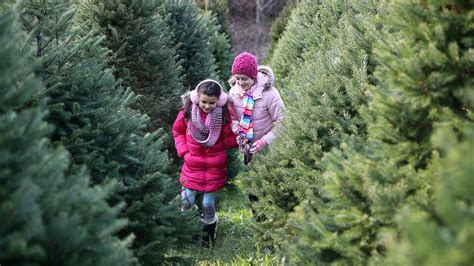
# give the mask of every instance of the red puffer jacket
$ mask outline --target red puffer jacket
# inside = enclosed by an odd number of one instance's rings
[[[179,157],[184,158],[184,162],[179,180],[184,187],[201,192],[212,192],[217,191],[223,187],[225,183],[227,175],[226,165],[227,157],[225,149],[237,148],[236,136],[231,129],[231,119],[229,115],[227,124],[223,125],[220,136],[214,146],[210,147],[203,146],[196,142],[188,132],[187,123],[184,119],[183,112],[180,111],[173,125],[172,131],[177,151]],[[204,121],[208,113],[201,112],[201,117]]]

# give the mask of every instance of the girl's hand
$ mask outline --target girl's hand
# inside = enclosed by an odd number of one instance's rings
[[[244,146],[247,142],[248,141],[247,138],[241,135],[237,135],[236,138],[236,140],[240,148],[243,148]]]
[[[253,143],[250,149],[250,153],[254,154],[259,152],[267,146],[267,142],[263,139],[260,139]]]

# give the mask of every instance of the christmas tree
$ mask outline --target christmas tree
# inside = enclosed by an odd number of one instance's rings
[[[120,231],[120,236],[125,237],[132,233],[136,236],[132,247],[141,263],[160,263],[169,249],[186,243],[190,236],[189,231],[193,228],[187,225],[185,215],[179,211],[178,203],[170,203],[179,193],[179,186],[168,174],[169,159],[163,150],[162,132],[158,131],[146,134],[142,133],[148,121],[148,117],[129,107],[137,100],[132,91],[123,89],[114,77],[112,70],[107,67],[109,50],[102,45],[103,38],[97,37],[95,31],[85,35],[75,20],[75,6],[65,2],[50,1],[38,6],[33,3],[24,3],[25,26],[32,31],[29,36],[37,36],[35,40],[36,46],[42,48],[36,51],[42,63],[37,72],[47,86],[46,95],[50,99],[48,120],[57,127],[52,137],[55,143],[64,145],[70,152],[74,163],[71,168],[79,168],[86,165],[90,171],[93,182],[102,185],[114,181],[120,184],[109,203],[125,202],[126,206],[121,215],[130,221],[129,225]],[[38,12],[43,16],[37,17]]]
[[[225,87],[230,76],[229,71],[231,67],[233,59],[232,58],[232,54],[230,53],[231,47],[228,35],[224,32],[222,32],[222,26],[217,19],[217,16],[213,12],[209,11],[202,11],[199,16],[204,26],[207,31],[209,40],[209,44],[212,49],[212,56],[214,60],[215,70],[215,74],[219,82]]]
[[[433,195],[434,201],[430,207],[422,211],[417,208],[407,207],[401,210],[399,215],[396,219],[399,223],[401,233],[389,242],[389,255],[386,262],[392,265],[471,265],[474,261],[474,257],[471,251],[474,243],[474,227],[473,196],[474,183],[472,178],[474,153],[472,148],[474,144],[474,127],[471,123],[466,125],[464,134],[466,138],[460,141],[456,138],[456,133],[446,129],[441,129],[434,134],[433,144],[440,148],[443,158],[435,157],[432,163],[435,175],[433,181]]]
[[[466,2],[446,2],[405,1],[390,3],[381,31],[372,31],[377,39],[374,52],[377,65],[375,74],[376,86],[371,87],[369,95],[371,100],[360,112],[367,123],[368,139],[346,138],[340,148],[327,155],[325,161],[327,166],[322,179],[322,187],[309,201],[298,208],[290,222],[296,234],[286,245],[288,255],[292,262],[352,264],[393,264],[396,260],[403,265],[410,264],[452,262],[463,263],[472,260],[463,250],[469,249],[466,241],[473,234],[467,233],[463,240],[451,242],[461,255],[449,256],[441,260],[435,258],[443,252],[448,255],[451,247],[444,246],[457,236],[459,228],[450,222],[451,216],[442,212],[442,208],[453,208],[452,203],[463,204],[464,197],[458,201],[443,197],[453,192],[449,186],[440,194],[439,186],[452,177],[441,176],[440,166],[453,159],[438,151],[450,151],[438,141],[444,129],[455,133],[452,138],[461,142],[470,136],[468,128],[472,127],[471,102],[467,101],[472,85],[472,78],[469,74],[472,63],[472,43],[469,22],[472,5]],[[462,232],[471,232],[470,218],[466,217]],[[469,184],[461,173],[452,181]],[[465,165],[458,160],[459,165],[452,165],[450,169],[465,169]],[[427,236],[430,231],[433,240],[421,239],[421,235]],[[438,239],[444,229],[446,238]],[[387,259],[385,254],[397,254]]]
[[[158,12],[163,15],[172,35],[172,41],[177,50],[178,57],[183,67],[184,80],[183,83],[184,88],[188,90],[193,89],[201,81],[208,78],[217,78],[215,71],[213,52],[210,42],[210,38],[202,20],[198,18],[199,11],[194,1],[184,0],[162,0],[162,4]]]
[[[198,7],[206,12],[210,12],[214,14],[215,14],[217,20],[217,24],[221,26],[219,29],[219,33],[221,33],[225,35],[229,35],[228,27],[228,23],[227,19],[228,15],[228,9],[229,3],[228,5],[228,0],[195,0],[194,2],[196,3]]]
[[[306,42],[308,35],[307,35],[315,20],[318,19],[317,13],[320,8],[322,1],[307,1],[303,0],[294,7],[289,18],[284,32],[281,34],[279,42],[273,47],[271,59],[269,61],[270,66],[272,66],[278,79],[276,80],[278,87],[284,86],[286,80],[292,67],[296,65],[305,49],[312,44]]]
[[[140,96],[133,107],[148,115],[151,120],[147,131],[152,131],[163,127],[171,127],[181,102],[180,96],[184,91],[181,79],[182,69],[178,61],[174,45],[171,39],[172,35],[164,20],[164,16],[158,15],[159,1],[144,1],[118,0],[110,1],[86,0],[80,2],[77,24],[81,26],[85,32],[94,31],[106,37],[102,44],[113,52],[108,63],[114,70],[114,74],[117,79],[121,79],[124,86],[130,88]]]
[[[271,28],[270,37],[270,48],[267,54],[266,59],[273,59],[273,53],[275,49],[278,44],[280,39],[284,33],[290,19],[291,14],[297,5],[298,1],[296,0],[289,0],[278,16],[272,24]]]
[[[363,5],[344,3],[337,1],[325,1],[317,10],[319,19],[312,22],[312,26],[297,34],[305,37],[308,42],[303,45],[307,47],[300,60],[294,60],[294,69],[290,71],[286,78],[286,86],[281,90],[288,111],[284,121],[284,125],[278,132],[278,139],[270,146],[269,153],[256,159],[249,172],[242,176],[244,186],[249,192],[258,196],[259,200],[255,205],[256,210],[266,218],[257,227],[264,239],[276,246],[280,244],[282,235],[291,234],[286,226],[288,215],[298,204],[307,199],[313,192],[319,195],[322,180],[321,176],[325,168],[322,158],[333,149],[338,147],[342,139],[350,135],[362,137],[366,134],[365,125],[358,112],[358,107],[366,103],[367,97],[365,93],[369,85],[373,66],[370,60],[371,46],[371,39],[364,37],[365,32],[363,24],[373,18],[378,9]],[[311,1],[304,1],[294,10],[311,10]],[[287,25],[289,29],[292,22]],[[308,17],[314,18],[308,13]],[[285,40],[283,36],[280,42]]]
[[[11,11],[0,14],[0,56],[2,60],[0,64],[0,142],[0,199],[2,203],[0,209],[0,264],[11,265],[28,265],[32,264],[51,265],[128,265],[135,261],[131,252],[127,247],[129,241],[120,241],[114,234],[126,225],[126,221],[117,219],[121,206],[109,207],[107,200],[113,188],[113,184],[105,186],[90,186],[88,176],[83,168],[71,174],[66,174],[70,163],[67,151],[62,148],[52,148],[48,139],[52,129],[51,124],[46,123],[44,119],[47,113],[43,100],[31,105],[34,97],[44,92],[46,88],[34,77],[31,65],[35,63],[30,50],[22,51],[19,47],[19,38],[21,31],[16,22],[19,18]]]

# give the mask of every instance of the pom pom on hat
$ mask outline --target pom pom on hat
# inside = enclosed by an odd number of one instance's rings
[[[232,67],[232,75],[237,74],[242,74],[250,77],[255,80],[257,79],[258,69],[257,61],[255,56],[253,54],[246,52],[242,52],[244,53],[239,54],[234,60]]]

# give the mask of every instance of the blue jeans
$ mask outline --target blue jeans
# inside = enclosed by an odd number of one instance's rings
[[[215,208],[215,193],[211,192],[203,192],[202,206],[203,208],[203,219],[202,219],[204,223],[209,224],[213,223],[217,220]],[[181,195],[181,199],[183,204],[183,209],[189,209],[193,207],[195,203],[195,199],[197,191],[182,187]]]

